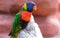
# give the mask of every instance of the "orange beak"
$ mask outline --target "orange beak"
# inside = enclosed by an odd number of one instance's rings
[[[27,22],[29,22],[31,17],[31,14],[33,14],[27,11],[23,11],[21,14],[21,19]]]
[[[33,9],[35,12],[37,10],[37,6],[34,6]]]

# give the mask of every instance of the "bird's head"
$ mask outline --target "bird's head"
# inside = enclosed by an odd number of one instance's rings
[[[37,9],[37,7],[35,3],[31,1],[24,3],[23,7],[24,9],[25,10],[30,12],[38,10]]]

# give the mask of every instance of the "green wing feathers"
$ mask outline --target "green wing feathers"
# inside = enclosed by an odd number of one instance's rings
[[[20,14],[19,13],[15,15],[17,16],[15,16],[12,28],[12,33],[16,32],[14,31],[18,29],[15,29],[18,27],[20,19]]]
[[[20,15],[21,14],[17,13],[14,19],[14,20],[13,24],[12,29],[9,35],[11,35],[11,37],[15,37],[15,33],[19,33],[18,32],[20,29],[19,25],[20,26],[19,22],[20,20]]]
[[[24,12],[23,6],[16,15],[14,19],[11,32],[10,31],[9,36],[11,36],[13,38],[18,38],[16,36],[18,32],[18,31],[22,30],[20,28],[20,24],[19,23],[21,15],[20,17],[20,15],[23,10]]]

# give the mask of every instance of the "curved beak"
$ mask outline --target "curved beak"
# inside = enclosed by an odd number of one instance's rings
[[[35,11],[37,10],[37,6],[35,5],[33,8],[34,12]]]

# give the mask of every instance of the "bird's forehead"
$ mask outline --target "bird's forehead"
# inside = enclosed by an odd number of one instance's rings
[[[31,2],[26,2],[27,5],[33,5],[34,7],[35,3],[30,1]]]

